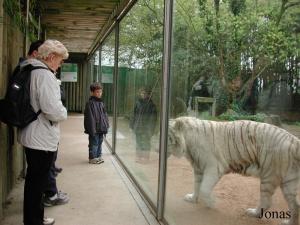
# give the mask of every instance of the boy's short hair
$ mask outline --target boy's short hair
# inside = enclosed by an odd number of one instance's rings
[[[144,86],[139,89],[139,93],[144,92],[148,95],[150,95],[152,91],[150,87],[146,86]]]
[[[38,48],[45,42],[42,40],[38,40],[36,41],[31,43],[30,47],[27,54],[28,55],[30,56],[34,51],[38,51]]]
[[[96,90],[102,89],[101,90],[103,89],[101,84],[97,82],[96,82],[90,85],[90,91],[93,92]]]

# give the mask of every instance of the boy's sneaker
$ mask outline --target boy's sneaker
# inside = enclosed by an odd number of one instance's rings
[[[53,225],[55,222],[54,218],[48,218],[44,217],[43,221],[43,225]]]
[[[67,203],[69,202],[69,198],[66,193],[59,192],[53,197],[45,197],[44,200],[44,206],[49,207],[58,205],[62,205]]]
[[[100,158],[97,158],[99,164],[104,162],[105,161],[101,158],[103,157],[98,157]]]
[[[94,159],[89,159],[89,163],[92,164],[100,164],[104,162],[104,160],[100,158],[92,158]]]
[[[92,164],[98,164],[98,162],[97,158],[92,158],[94,159],[89,159],[89,163]]]

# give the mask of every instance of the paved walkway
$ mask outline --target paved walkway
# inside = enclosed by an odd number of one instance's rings
[[[149,210],[138,193],[113,157],[104,145],[104,152],[103,157],[105,161],[103,164],[97,165],[88,164],[88,149],[87,151],[88,140],[87,135],[83,134],[83,119],[82,115],[70,115],[68,120],[62,123],[61,128],[62,132],[57,165],[63,168],[63,172],[57,178],[58,189],[68,193],[70,197],[70,202],[65,205],[50,207],[45,209],[45,215],[56,219],[55,225],[159,225]],[[10,203],[5,211],[5,217],[0,223],[2,225],[22,225],[22,213],[23,189],[24,181],[22,180],[12,192],[9,199]]]

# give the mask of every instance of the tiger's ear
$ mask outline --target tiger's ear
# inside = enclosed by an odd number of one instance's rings
[[[175,120],[174,127],[175,129],[179,131],[181,131],[182,130],[184,125],[183,121],[179,119],[175,119],[174,122]]]

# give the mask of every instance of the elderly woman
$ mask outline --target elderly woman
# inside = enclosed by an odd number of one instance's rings
[[[46,40],[38,49],[37,59],[28,59],[21,63],[21,68],[29,64],[40,68],[32,71],[31,76],[30,91],[31,105],[36,112],[41,111],[37,119],[21,130],[20,129],[18,140],[24,147],[28,166],[25,180],[24,195],[24,225],[51,225],[55,222],[53,218],[44,218],[43,193],[45,187],[48,181],[48,176],[51,164],[56,151],[57,151],[60,134],[59,126],[59,122],[67,118],[67,111],[61,101],[60,88],[55,75],[56,70],[60,67],[64,59],[68,59],[68,51],[62,43],[56,40]]]

